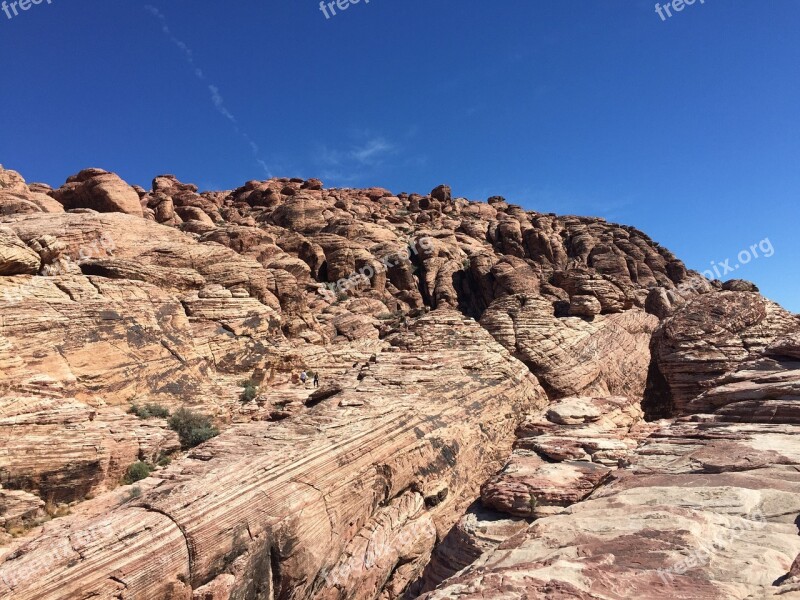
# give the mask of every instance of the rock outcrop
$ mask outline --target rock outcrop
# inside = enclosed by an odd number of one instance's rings
[[[634,429],[644,417],[638,402],[623,398],[607,398],[569,398],[559,401],[548,409],[543,416],[526,421],[520,429],[514,453],[502,472],[489,480],[482,488],[481,498],[485,506],[516,516],[538,518],[562,512],[564,508],[583,500],[608,479],[613,471],[627,462],[630,453],[647,432],[647,428]]]
[[[22,242],[10,228],[0,227],[0,276],[18,275],[25,274],[37,274],[41,262],[39,256]]]
[[[636,449],[626,448],[622,468],[607,473],[607,482],[582,501],[552,515],[542,514],[528,529],[506,539],[423,598],[538,598],[563,597],[608,599],[685,597],[700,598],[787,598],[800,596],[796,565],[800,559],[800,540],[796,526],[800,512],[800,491],[797,404],[800,399],[800,369],[797,318],[752,292],[721,292],[684,304],[654,335],[654,358],[662,391],[672,400],[669,410],[680,418],[655,423]],[[484,500],[510,512],[520,511],[515,492],[521,484],[530,495],[546,495],[553,485],[534,470],[514,471],[515,460],[484,487]],[[540,452],[550,444],[544,430],[542,435],[529,441]],[[571,457],[575,445],[557,445],[557,454]]]
[[[58,189],[51,191],[50,195],[63,205],[65,209],[91,209],[100,212],[116,212],[129,214],[141,217],[143,215],[139,197],[135,190],[115,174],[99,169],[92,169],[85,170],[67,179],[66,183]]]
[[[791,569],[800,551],[800,539],[795,522],[800,510],[797,433],[794,427],[765,429],[761,426],[693,423],[688,421],[665,426],[635,453],[633,466],[614,473],[613,482],[561,514],[538,520],[529,529],[502,542],[497,549],[484,555],[465,572],[447,581],[439,590],[426,594],[425,599],[498,597],[511,598],[550,598],[554,593],[566,598],[741,598],[794,597],[800,589]]]
[[[667,409],[667,414],[679,414],[711,412],[717,407],[703,393],[717,386],[736,371],[763,356],[770,345],[791,334],[796,334],[800,325],[800,318],[755,293],[725,291],[699,297],[685,305],[662,325],[653,338],[654,375],[662,389],[652,389],[654,399],[660,396]]]
[[[64,212],[63,206],[48,195],[50,187],[33,184],[29,187],[20,174],[15,171],[4,169],[0,164],[0,215],[22,214],[40,212]]]
[[[624,395],[639,399],[643,396],[650,357],[648,349],[652,333],[658,325],[658,319],[636,308],[619,314],[602,315],[590,320],[573,317],[558,317],[554,315],[552,303],[544,298],[527,295],[512,295],[495,301],[483,315],[481,323],[536,374],[553,398],[586,395]]]

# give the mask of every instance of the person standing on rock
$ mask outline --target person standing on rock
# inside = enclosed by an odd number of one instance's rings
[[[302,384],[305,385],[307,380],[307,374],[305,370],[303,371],[302,371],[300,375],[300,379]]]
[[[314,376],[313,380],[314,388],[318,388],[319,386],[319,377],[318,373],[315,373]]]

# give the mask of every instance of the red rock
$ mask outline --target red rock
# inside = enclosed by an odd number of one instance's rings
[[[138,194],[135,190],[115,174],[99,169],[86,169],[68,178],[66,183],[60,188],[52,191],[51,195],[67,209],[89,208],[101,212],[119,212],[141,217],[143,213]]]
[[[50,188],[41,184],[26,185],[25,181],[17,171],[5,170],[0,164],[0,215],[21,214],[39,212],[63,212],[64,210],[61,204],[49,196]]]

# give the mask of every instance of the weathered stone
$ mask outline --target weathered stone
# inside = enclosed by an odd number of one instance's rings
[[[37,273],[39,269],[41,261],[38,255],[24,244],[16,235],[13,230],[6,227],[0,227],[0,276],[31,274]]]
[[[139,197],[135,190],[115,174],[99,169],[86,169],[68,178],[66,183],[60,188],[52,191],[51,195],[67,209],[89,208],[102,212],[114,212],[125,213],[139,217],[143,215]]]

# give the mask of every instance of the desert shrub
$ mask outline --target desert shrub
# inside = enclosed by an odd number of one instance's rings
[[[244,403],[248,403],[254,400],[258,394],[259,389],[255,382],[251,380],[246,380],[239,383],[244,389],[240,396],[240,400]]]
[[[128,485],[144,479],[149,476],[152,470],[151,466],[144,462],[139,461],[129,466],[123,481],[124,484]]]
[[[165,454],[161,454],[158,458],[156,464],[157,466],[161,467],[165,467],[171,464],[171,458]]]
[[[154,404],[150,403],[142,406],[133,404],[127,412],[136,416],[141,419],[160,418],[165,418],[169,417],[170,413],[168,409],[158,404]]]
[[[214,427],[209,416],[185,408],[180,408],[169,418],[168,423],[170,428],[177,432],[183,449],[185,450],[196,446],[218,435],[220,431]]]
[[[141,419],[146,419],[150,418],[150,414],[147,410],[145,406],[141,406],[133,403],[127,412],[136,416]]]

